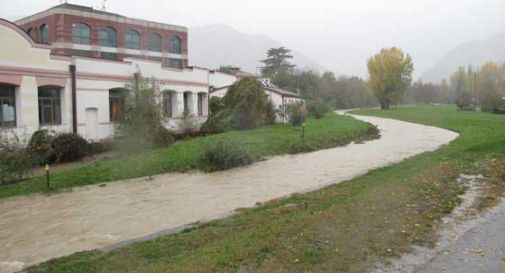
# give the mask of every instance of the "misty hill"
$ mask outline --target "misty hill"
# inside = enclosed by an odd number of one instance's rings
[[[441,59],[431,68],[422,74],[420,78],[424,81],[439,82],[443,79],[449,77],[451,73],[461,66],[469,66],[467,65],[479,66],[485,62],[490,61],[501,62],[505,62],[505,32],[486,40],[474,41],[460,45],[451,51]]]
[[[210,25],[208,26],[189,28],[189,61],[190,65],[216,69],[221,65],[230,65],[237,66],[250,73],[256,73],[256,68],[263,65],[258,61],[266,58],[267,49],[283,46],[290,48],[290,45],[282,45],[278,42],[264,35],[257,34],[253,35],[241,32],[229,26],[223,25]],[[309,58],[298,52],[292,51],[293,58],[292,61],[299,68],[308,68],[317,70],[321,72],[328,70]]]

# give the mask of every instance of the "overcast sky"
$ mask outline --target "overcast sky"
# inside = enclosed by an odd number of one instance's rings
[[[427,69],[446,53],[459,44],[476,39],[484,39],[500,32],[505,32],[505,0],[309,0],[292,0],[286,1],[264,0],[245,1],[237,0],[184,0],[180,1],[158,0],[107,0],[107,11],[138,18],[188,26],[188,27],[212,24],[226,24],[244,32],[265,34],[282,43],[287,47],[301,52],[325,66],[341,74],[366,76],[366,59],[383,47],[398,46],[413,56],[417,76]],[[60,0],[0,0],[0,17],[12,21],[58,4]],[[102,0],[69,0],[70,3],[97,7],[102,4]]]

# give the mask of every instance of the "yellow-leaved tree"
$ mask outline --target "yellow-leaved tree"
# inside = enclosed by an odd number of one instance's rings
[[[369,84],[378,100],[382,109],[389,109],[391,105],[401,102],[404,93],[408,88],[412,81],[412,73],[414,69],[411,57],[407,54],[404,54],[402,50],[393,46],[392,48],[384,48],[377,54],[368,59],[367,67],[369,76],[368,80]]]

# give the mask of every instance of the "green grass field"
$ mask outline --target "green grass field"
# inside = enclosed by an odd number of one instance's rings
[[[52,175],[51,185],[54,190],[137,177],[147,176],[170,172],[184,172],[199,168],[199,161],[207,146],[214,144],[218,141],[233,142],[244,149],[256,159],[261,160],[271,156],[293,153],[304,152],[343,145],[355,140],[360,140],[377,137],[377,129],[371,125],[348,117],[341,116],[331,113],[320,119],[309,118],[306,122],[307,126],[304,143],[301,137],[302,131],[301,127],[296,127],[286,124],[267,125],[257,129],[241,131],[234,131],[203,137],[198,137],[178,142],[165,148],[139,154],[98,161],[94,163],[58,172]],[[5,186],[0,186],[0,198],[37,192],[46,191],[46,184],[45,177],[37,177],[25,183]]]
[[[440,218],[452,210],[460,201],[458,197],[465,189],[455,181],[460,173],[482,173],[488,178],[486,195],[482,200],[482,208],[491,206],[505,190],[505,116],[468,112],[459,112],[452,106],[431,107],[427,106],[395,109],[387,112],[378,110],[362,110],[357,113],[399,119],[442,127],[459,132],[461,136],[450,144],[434,152],[424,153],[396,164],[376,170],[355,179],[310,193],[272,201],[227,219],[212,222],[179,234],[164,236],[149,241],[136,243],[107,253],[96,251],[83,252],[50,261],[28,269],[28,272],[150,272],[315,272],[350,273],[365,272],[377,262],[409,252],[413,244],[432,246],[438,237],[435,231]]]

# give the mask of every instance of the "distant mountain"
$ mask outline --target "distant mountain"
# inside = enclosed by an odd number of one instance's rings
[[[465,66],[472,65],[477,66],[489,61],[501,62],[505,62],[505,32],[486,40],[474,41],[460,45],[451,51],[441,59],[431,68],[422,74],[420,78],[424,81],[439,82],[443,79],[449,77],[451,73],[461,66]]]
[[[264,35],[257,34],[253,35],[241,32],[227,25],[210,25],[208,26],[189,28],[189,61],[190,65],[216,69],[221,65],[230,65],[239,67],[243,70],[255,74],[258,67],[262,66],[261,60],[266,59],[266,53],[268,49],[283,46],[290,49],[290,45],[282,45],[278,42]],[[307,68],[323,72],[327,69],[311,59],[296,51],[292,51],[293,58],[292,61],[299,68]]]

